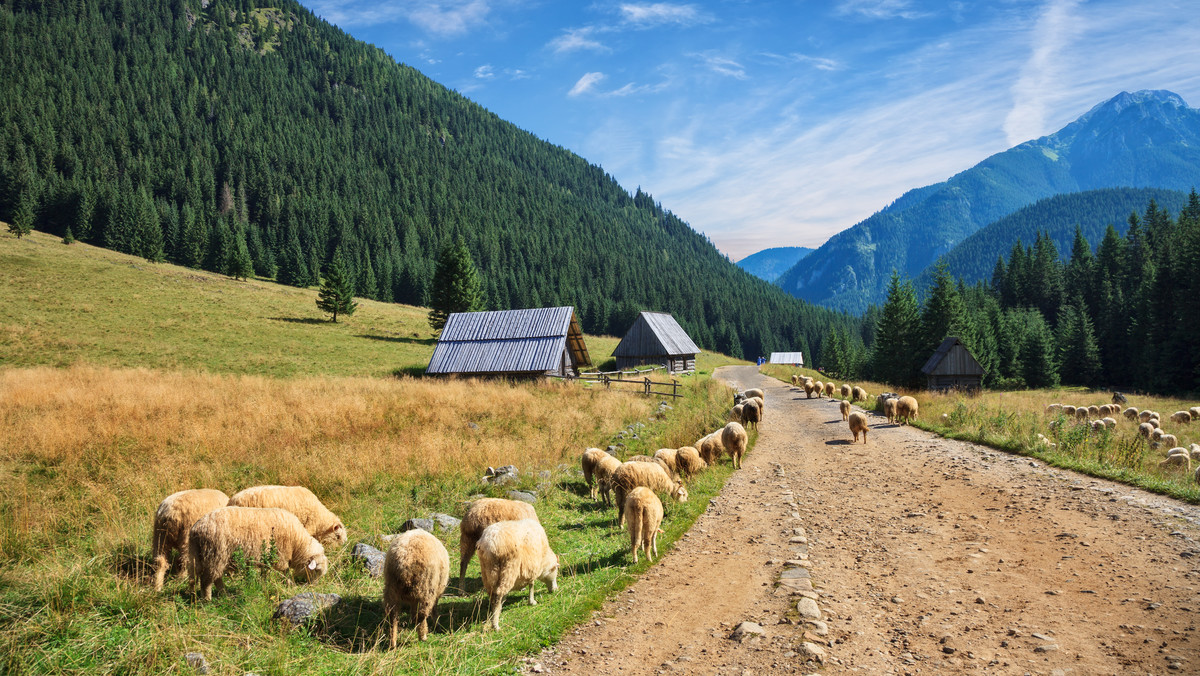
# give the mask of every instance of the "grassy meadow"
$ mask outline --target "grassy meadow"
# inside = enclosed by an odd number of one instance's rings
[[[650,564],[629,565],[627,533],[612,526],[616,514],[591,502],[578,471],[578,455],[585,447],[624,443],[623,456],[688,444],[724,423],[730,392],[707,376],[715,365],[733,360],[705,354],[699,374],[682,378],[684,398],[667,401],[575,383],[417,378],[434,346],[423,309],[364,301],[350,321],[330,324],[315,310],[315,292],[157,264],[36,233],[22,240],[0,235],[0,542],[0,673],[190,673],[184,654],[203,652],[214,674],[369,673],[503,673],[515,671],[521,657],[555,641]],[[538,492],[538,512],[563,565],[557,595],[539,590],[536,608],[514,593],[506,604],[499,634],[480,631],[487,610],[476,557],[468,573],[468,595],[449,590],[427,644],[408,629],[396,651],[388,651],[382,623],[381,583],[348,557],[356,541],[383,547],[378,535],[396,532],[405,520],[438,511],[460,516],[472,495],[508,495],[479,481],[485,467],[508,464],[521,468],[520,488]],[[208,603],[197,602],[184,579],[169,578],[162,594],[153,593],[149,567],[151,514],[164,496],[184,488],[213,487],[229,492],[264,483],[307,484],[347,523],[349,544],[329,551],[330,573],[312,585],[295,585],[276,573],[250,570],[227,577],[229,592]],[[669,549],[718,492],[730,470],[723,464],[690,482],[691,501],[667,504],[662,545]],[[339,593],[344,601],[312,627],[288,632],[270,619],[278,601],[303,591]],[[618,339],[587,337],[594,359],[610,354]],[[456,567],[457,530],[440,534]]]
[[[1013,453],[1035,457],[1055,466],[1125,483],[1200,505],[1200,486],[1192,473],[1200,464],[1194,462],[1191,467],[1159,467],[1168,449],[1155,449],[1137,434],[1137,424],[1118,416],[1116,428],[1099,433],[1091,432],[1083,425],[1059,416],[1051,417],[1044,415],[1046,407],[1054,403],[1077,406],[1111,404],[1111,392],[1069,387],[1018,391],[984,391],[977,393],[916,391],[868,382],[851,382],[863,387],[872,395],[863,406],[872,410],[875,405],[874,395],[886,390],[914,396],[920,404],[920,417],[914,425],[946,437],[970,441]],[[1200,423],[1174,424],[1167,418],[1175,411],[1186,410],[1200,402],[1170,397],[1127,394],[1129,406],[1158,412],[1164,431],[1175,435],[1183,447],[1200,442]],[[785,382],[795,373],[823,378],[817,371],[775,365],[763,365],[762,372]],[[1038,441],[1040,433],[1056,444],[1053,449]],[[1060,420],[1057,430],[1050,426],[1053,420]]]

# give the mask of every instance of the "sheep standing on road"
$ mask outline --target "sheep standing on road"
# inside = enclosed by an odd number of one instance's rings
[[[271,507],[284,509],[296,515],[305,528],[324,545],[330,546],[344,544],[347,539],[347,531],[341,520],[322,503],[308,488],[301,486],[286,486],[264,485],[245,489],[233,495],[229,500],[229,506],[252,507],[266,508]]]
[[[229,499],[225,493],[212,489],[197,489],[177,492],[164,499],[157,508],[152,522],[152,557],[155,567],[154,591],[162,591],[165,576],[169,568],[168,558],[171,552],[177,552],[176,569],[185,576],[187,571],[189,532],[191,527],[201,517],[216,509],[227,506]]]
[[[480,538],[487,527],[502,521],[531,520],[537,521],[538,517],[532,505],[522,501],[494,498],[482,498],[476,500],[469,505],[460,524],[460,576],[459,589],[465,592],[465,576],[468,565],[476,550]]]
[[[889,423],[895,423],[897,416],[897,408],[898,398],[890,398],[884,401],[883,406],[884,413]]]
[[[657,554],[657,534],[663,532],[660,527],[663,517],[663,506],[656,494],[647,487],[635,487],[626,498],[625,509],[634,563],[638,562],[639,550],[644,550],[647,558],[652,562]]]
[[[919,413],[919,405],[916,399],[910,396],[903,396],[897,401],[896,410],[896,417],[903,423],[918,419]]]
[[[758,424],[762,418],[762,410],[757,399],[748,399],[742,404],[743,408],[742,413],[742,422],[748,427],[757,428]]]
[[[830,382],[826,382],[824,385],[824,392],[827,397],[833,397],[834,395],[835,387],[834,383]]]
[[[744,428],[739,424],[735,422],[730,422],[722,429],[721,434],[722,445],[726,453],[731,457],[735,469],[741,468],[741,459],[746,450],[748,440],[748,436]]]
[[[328,570],[328,563],[323,547],[319,541],[309,533],[294,514],[284,509],[227,506],[215,510],[198,519],[189,531],[189,574],[193,587],[198,580],[202,599],[211,600],[214,583],[218,591],[224,591],[223,576],[229,566],[234,552],[240,550],[253,559],[259,559],[269,547],[274,549],[275,557],[268,563],[276,570],[284,572],[290,569],[295,575],[310,581],[316,580]]]
[[[813,393],[816,388],[814,382],[810,380],[811,381],[805,381],[803,388],[806,394],[806,398],[811,399]]]
[[[852,394],[852,389],[851,385],[847,384],[842,384],[839,390],[840,395],[842,399],[849,399]]]
[[[817,393],[818,399],[822,397],[825,392],[825,384],[821,381],[815,381],[814,388]]]
[[[851,403],[847,400],[842,400],[839,404],[840,413],[841,413],[843,421],[847,421],[851,410]]]
[[[400,610],[403,605],[408,607],[420,641],[426,641],[428,632],[428,620],[448,585],[450,565],[448,552],[440,540],[426,531],[418,528],[401,534],[392,541],[386,554],[383,573],[384,579],[383,601],[385,621],[390,621],[390,647],[395,650]]]
[[[849,428],[853,435],[854,442],[857,442],[860,432],[863,438],[863,443],[866,444],[867,440],[867,433],[869,428],[866,416],[861,412],[855,412],[849,414]]]
[[[490,625],[493,630],[498,630],[501,611],[505,596],[512,591],[529,586],[529,605],[536,605],[535,593],[535,582],[540,580],[545,584],[549,593],[557,592],[558,556],[551,550],[545,531],[536,519],[525,519],[514,521],[502,521],[489,525],[481,534],[478,544],[483,583],[490,600]]]

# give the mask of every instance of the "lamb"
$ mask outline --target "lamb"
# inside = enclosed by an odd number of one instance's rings
[[[847,421],[851,410],[851,406],[849,400],[842,400],[839,405],[839,407],[842,417],[843,421]]]
[[[272,507],[284,509],[296,515],[309,532],[325,545],[341,545],[347,541],[347,531],[341,520],[323,505],[319,499],[307,488],[302,486],[277,486],[265,485],[245,489],[233,495],[229,500],[229,506],[268,508]]]
[[[744,410],[745,404],[741,403],[734,406],[727,417],[729,421],[733,421],[741,423],[744,422]]]
[[[639,486],[644,486],[654,491],[667,493],[680,502],[687,502],[688,494],[686,487],[681,483],[673,481],[661,467],[648,463],[627,463],[621,465],[613,475],[613,481],[619,513],[618,514],[617,527],[624,525],[624,514],[625,502],[630,491]]]
[[[184,575],[188,569],[188,545],[190,528],[199,518],[212,511],[228,504],[229,498],[225,493],[214,489],[196,489],[177,492],[164,499],[158,507],[153,518],[152,533],[152,559],[155,565],[154,591],[161,591],[169,567],[168,557],[172,551],[177,552],[176,567]]]
[[[418,528],[403,533],[392,540],[384,561],[384,584],[383,601],[385,622],[390,618],[390,648],[395,649],[400,610],[401,606],[408,607],[420,641],[426,641],[428,633],[428,619],[433,613],[449,582],[449,558],[447,550],[440,540],[424,530]]]
[[[1173,422],[1179,424],[1190,424],[1192,417],[1188,411],[1178,411],[1170,415],[1169,419]]]
[[[840,388],[840,394],[843,399],[849,399],[852,393],[852,389],[851,385],[847,384],[843,384]]]
[[[1044,411],[1044,416],[1052,416],[1057,415],[1061,413],[1063,409],[1063,405],[1058,403],[1054,403],[1047,406]]]
[[[691,477],[707,467],[707,463],[702,459],[696,448],[689,446],[685,446],[676,450],[676,467],[678,472],[685,477]]]
[[[483,584],[490,601],[490,625],[493,630],[498,630],[502,605],[505,597],[509,592],[529,587],[529,605],[536,605],[534,594],[536,581],[543,581],[549,593],[557,592],[558,556],[551,550],[545,531],[535,518],[511,521],[502,521],[489,525],[482,533],[478,541]]]
[[[657,534],[663,532],[660,527],[663,517],[663,505],[657,495],[648,488],[640,486],[633,489],[626,499],[625,511],[628,516],[628,526],[634,563],[638,562],[639,549],[643,549],[650,562],[657,553]]]
[[[825,391],[825,384],[820,381],[815,381],[814,388],[817,393],[818,398],[821,398]]]
[[[748,436],[744,428],[739,424],[735,422],[731,422],[726,425],[721,432],[721,437],[722,445],[726,453],[732,458],[735,470],[741,468],[741,459],[746,450],[748,440]]]
[[[746,426],[756,428],[762,417],[762,411],[758,404],[756,399],[748,399],[743,405],[743,421]]]
[[[1148,422],[1141,422],[1138,427],[1138,434],[1144,438],[1149,439],[1152,434],[1156,428]]]
[[[662,460],[666,465],[669,471],[673,473],[678,472],[677,457],[677,449],[661,448],[656,451],[654,457],[656,459]]]
[[[248,557],[259,558],[267,548],[272,548],[276,555],[270,564],[273,569],[284,572],[290,568],[294,575],[303,576],[308,582],[319,578],[328,570],[328,562],[322,545],[304,526],[295,514],[280,508],[260,508],[236,506],[225,506],[208,513],[195,522],[189,531],[189,575],[193,589],[196,582],[200,582],[200,593],[205,600],[211,600],[214,583],[219,591],[224,592],[223,576],[229,567],[234,551],[241,549]]]
[[[854,437],[854,441],[857,442],[860,431],[863,437],[863,443],[866,444],[867,440],[867,432],[869,428],[865,414],[856,411],[849,415],[849,427]]]
[[[1133,407],[1129,407],[1124,410],[1122,414],[1127,420],[1133,421],[1137,419],[1139,413],[1138,409]]]
[[[910,396],[899,397],[896,407],[896,412],[897,418],[904,422],[918,419],[919,409],[919,405],[916,399]]]
[[[539,520],[532,504],[521,501],[496,498],[479,498],[469,505],[460,524],[460,572],[459,589],[465,591],[465,576],[468,565],[478,546],[478,542],[486,528],[498,522],[524,520]]]
[[[581,463],[585,484],[589,487],[591,499],[595,500],[602,484],[602,476],[610,476],[613,469],[621,462],[608,453],[598,448],[587,448],[581,456]],[[606,472],[602,469],[602,465],[607,465],[611,468]]]
[[[856,386],[852,389],[852,396],[854,400],[859,401],[866,401],[868,397],[867,392],[862,387]]]
[[[894,398],[889,398],[884,402],[883,407],[884,413],[889,423],[893,423],[896,421],[897,413],[897,405],[898,399]]]

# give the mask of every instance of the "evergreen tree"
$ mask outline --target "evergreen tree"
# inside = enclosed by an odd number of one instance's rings
[[[225,265],[224,274],[235,279],[247,280],[254,275],[254,266],[245,239],[240,232],[234,234],[234,240],[228,249],[227,259]]]
[[[1072,305],[1065,305],[1059,320],[1058,353],[1059,370],[1062,380],[1067,383],[1091,387],[1096,385],[1100,371],[1100,356],[1093,325],[1085,309]]]
[[[349,273],[340,247],[335,253],[326,275],[322,281],[316,302],[319,309],[332,315],[332,321],[336,323],[339,313],[348,316],[353,314],[358,304],[353,301],[354,285]]]
[[[1029,313],[1024,328],[1024,336],[1021,343],[1019,360],[1021,365],[1021,373],[1027,387],[1037,388],[1058,386],[1059,375],[1056,363],[1054,338],[1049,327],[1039,313]]]
[[[916,383],[916,349],[920,339],[920,316],[915,291],[910,280],[902,282],[898,273],[893,271],[889,285],[887,299],[882,309],[876,331],[871,360],[873,379],[898,386],[907,386]]]
[[[444,248],[439,257],[432,283],[431,309],[429,313],[429,325],[436,331],[441,331],[451,313],[480,311],[483,307],[483,302],[480,278],[472,262],[469,251],[460,236]]]
[[[64,234],[62,241],[62,243],[68,245],[73,244],[76,240],[73,233],[71,225],[68,225]]]
[[[19,239],[32,231],[35,217],[35,211],[32,198],[28,192],[24,192],[18,200],[17,207],[10,223],[7,230]]]
[[[932,285],[921,316],[921,341],[918,354],[930,355],[951,332],[954,327],[961,325],[965,315],[965,309],[955,281],[951,276],[944,261],[939,259],[936,264]]]

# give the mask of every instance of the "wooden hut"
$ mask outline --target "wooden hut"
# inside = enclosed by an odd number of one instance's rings
[[[927,377],[927,386],[930,390],[955,388],[972,390],[981,388],[984,369],[957,337],[946,337],[921,370]]]
[[[564,307],[450,314],[443,329],[426,372],[430,374],[498,375],[539,377],[578,375],[579,369],[590,364],[590,358],[574,308]]]
[[[803,367],[804,364],[802,352],[772,352],[769,359],[769,363]]]
[[[613,352],[619,371],[641,365],[662,365],[671,373],[695,370],[695,359],[700,350],[670,313],[643,311],[639,316]]]

